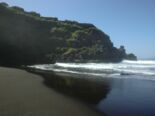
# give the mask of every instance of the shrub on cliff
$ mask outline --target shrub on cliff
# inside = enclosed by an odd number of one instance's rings
[[[124,51],[120,49],[115,48],[112,43],[109,36],[91,24],[81,23],[74,21],[58,21],[60,20],[51,18],[43,17],[39,14],[35,12],[25,12],[23,8],[17,7],[10,7],[4,3],[0,3],[0,55],[1,53],[0,61],[0,65],[26,65],[46,63],[51,63],[55,62],[55,60],[64,62],[69,61],[74,62],[75,60],[82,61],[96,60],[110,62],[115,62],[121,61],[124,57]]]

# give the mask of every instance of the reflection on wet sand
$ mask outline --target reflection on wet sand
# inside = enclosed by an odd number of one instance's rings
[[[49,87],[51,87],[55,89],[68,95],[72,96],[81,100],[88,103],[92,104],[96,104],[101,100],[105,98],[110,90],[110,88],[109,84],[105,80],[97,78],[98,77],[92,76],[75,74],[61,73],[57,73],[50,71],[44,71],[36,69],[34,70],[30,70],[29,68],[29,71],[42,75],[45,80],[44,79],[44,84],[45,84]]]
[[[108,80],[112,82],[111,85],[111,90],[109,93],[107,98],[100,101],[98,105],[97,106],[99,110],[104,112],[109,116],[155,116],[155,81],[150,80],[136,79],[134,78],[139,78],[138,75],[127,75],[128,78],[116,79],[117,78],[110,79]],[[152,78],[154,78],[153,76]]]
[[[57,92],[50,88],[49,88],[42,83],[44,79],[40,76],[33,74],[27,72],[22,70],[9,68],[4,68],[0,67],[0,116],[65,116],[63,115],[70,116],[99,116],[104,115],[97,112],[89,107],[83,103],[71,97],[62,94]]]
[[[105,98],[110,90],[110,88],[109,83],[102,79],[87,75],[74,74],[62,73],[57,73],[50,71],[44,71],[36,69],[28,69],[28,71],[39,74],[43,76],[45,80],[44,79],[44,84],[45,84],[49,87],[51,87],[55,89],[68,95],[73,96],[85,102],[92,104],[96,104],[101,100]]]

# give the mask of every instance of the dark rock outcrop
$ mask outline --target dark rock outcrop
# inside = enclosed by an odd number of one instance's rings
[[[127,53],[124,59],[131,60],[137,60],[137,57],[132,53],[128,54]]]

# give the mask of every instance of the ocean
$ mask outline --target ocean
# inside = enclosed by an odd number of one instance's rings
[[[133,78],[133,76],[125,76],[128,75],[141,75],[138,77],[134,76],[139,79],[155,80],[155,60],[143,60],[133,61],[125,60],[119,63],[59,63],[53,64],[37,65],[31,66],[37,68],[44,70],[51,70],[57,72],[65,72],[70,73],[81,74],[94,75],[106,78]]]
[[[61,63],[57,62],[56,64],[52,64],[40,65],[30,66],[33,67],[38,68],[44,70],[51,70],[57,72],[63,72],[67,73],[84,75],[88,78],[90,77],[99,78],[105,80],[109,85],[111,89],[110,90],[107,95],[107,97],[100,100],[96,107],[99,111],[103,112],[108,116],[155,116],[155,60],[143,60],[133,61],[125,60],[119,63]]]

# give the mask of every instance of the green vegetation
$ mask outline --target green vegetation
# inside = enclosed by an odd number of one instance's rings
[[[86,62],[90,60],[102,61],[107,62],[116,62],[120,61],[124,58],[125,54],[122,50],[115,48],[110,40],[109,36],[104,33],[100,30],[95,27],[94,25],[85,23],[79,23],[75,21],[60,21],[54,17],[43,17],[39,14],[35,12],[27,12],[22,8],[16,6],[10,7],[5,3],[0,3],[0,56],[1,54],[0,61],[0,65],[6,65],[10,66],[23,65],[39,64],[46,63],[54,63],[55,61],[70,62],[76,62],[74,61],[82,62]]]

